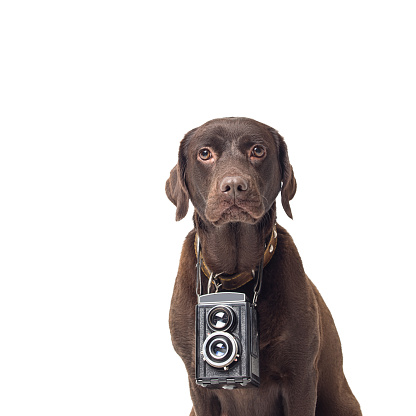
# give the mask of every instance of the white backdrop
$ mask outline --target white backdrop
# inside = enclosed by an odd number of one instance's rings
[[[414,404],[415,378],[414,236],[415,232],[414,165],[416,71],[414,45],[416,33],[410,1],[289,2],[183,1],[136,2],[132,1],[15,1],[0,3],[0,119],[0,279],[0,414],[5,415],[188,415],[191,407],[185,369],[171,346],[167,320],[171,294],[183,239],[192,226],[191,213],[179,224],[174,221],[175,208],[164,195],[164,184],[177,158],[178,143],[188,130],[218,116],[249,116],[277,128],[286,139],[299,190],[292,203],[293,221],[287,218],[279,204],[278,221],[291,232],[301,254],[307,273],[319,288],[333,314],[343,345],[346,376],[366,416],[416,415]]]

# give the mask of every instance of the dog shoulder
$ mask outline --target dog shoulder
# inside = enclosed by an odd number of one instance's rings
[[[188,302],[190,306],[194,307],[196,300],[194,299],[195,293],[196,265],[195,240],[195,230],[192,230],[187,236],[183,244],[179,264],[179,266],[175,282],[172,299],[172,303],[171,307],[178,305],[182,307]]]
[[[286,229],[281,226],[277,224],[276,228],[277,236],[277,242],[276,253],[277,255],[283,263],[288,263],[287,265],[291,268],[298,264],[298,266],[294,270],[298,270],[304,273],[301,258],[297,248],[293,239]]]
[[[190,269],[194,270],[196,263],[196,248],[195,244],[196,229],[191,230],[186,237],[182,247],[181,256],[179,266],[179,273],[183,272],[187,273]]]

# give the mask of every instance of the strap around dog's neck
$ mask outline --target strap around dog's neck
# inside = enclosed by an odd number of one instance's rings
[[[251,281],[254,277],[253,271],[244,272],[232,275],[220,274],[216,274],[215,277],[221,284],[221,289],[226,290],[234,290],[242,286]],[[270,239],[266,247],[263,257],[263,268],[267,265],[273,256],[276,249],[277,233],[275,224],[272,231]],[[198,254],[198,249],[199,239],[196,233],[195,238],[194,245],[198,263],[200,264],[200,269],[202,270],[206,277],[210,278],[213,274],[209,269],[204,260],[201,251]]]

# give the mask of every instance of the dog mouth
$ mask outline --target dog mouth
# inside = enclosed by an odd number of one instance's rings
[[[252,224],[256,223],[264,214],[264,207],[261,201],[247,201],[236,201],[232,203],[228,201],[217,201],[217,203],[212,203],[207,205],[206,214],[207,219],[215,225],[220,225],[232,222],[240,222]]]

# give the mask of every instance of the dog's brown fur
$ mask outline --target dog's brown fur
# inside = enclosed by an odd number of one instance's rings
[[[189,198],[195,207],[194,222],[195,228],[187,237],[184,243],[171,304],[170,325],[172,340],[175,350],[181,357],[187,369],[193,406],[190,416],[242,416],[246,415],[271,416],[361,416],[360,406],[349,387],[343,372],[341,344],[331,315],[317,289],[305,274],[300,256],[292,239],[285,229],[277,225],[277,250],[264,271],[263,285],[258,305],[260,344],[260,370],[261,384],[258,389],[212,390],[195,385],[195,353],[194,314],[197,301],[195,284],[196,262],[194,247],[195,232],[200,236],[203,256],[207,265],[213,272],[230,274],[254,269],[259,263],[276,219],[275,199],[280,191],[284,210],[291,217],[290,201],[296,192],[296,183],[284,140],[276,130],[254,120],[242,118],[227,118],[213,120],[187,133],[180,145],[178,164],[174,167],[166,184],[166,193],[177,208],[176,219],[180,220],[187,214]],[[253,281],[237,289],[251,297],[253,292]],[[207,287],[207,278],[203,276],[203,287]]]

